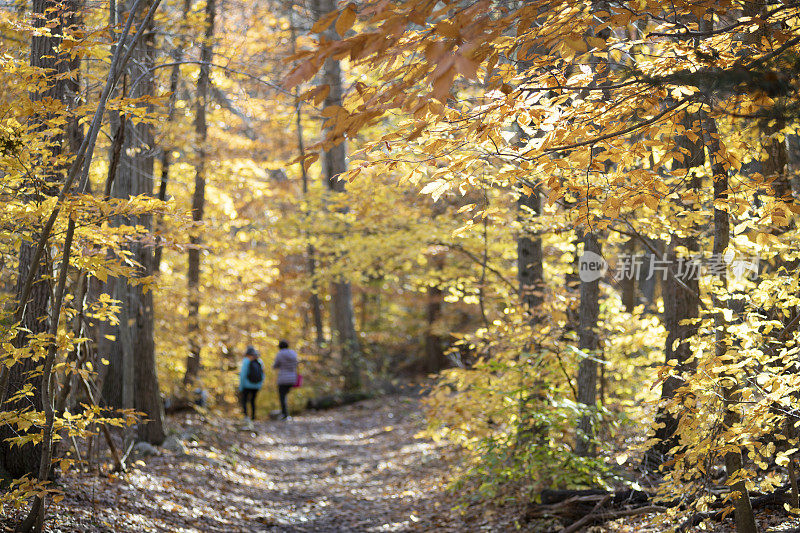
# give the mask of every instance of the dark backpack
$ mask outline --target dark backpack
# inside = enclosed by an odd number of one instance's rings
[[[250,361],[246,377],[249,382],[254,383],[260,383],[263,379],[263,372],[262,365],[259,359]]]

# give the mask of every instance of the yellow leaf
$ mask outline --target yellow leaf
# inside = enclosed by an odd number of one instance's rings
[[[649,195],[645,195],[644,197],[644,201],[645,205],[654,211],[657,211],[658,207],[658,199],[653,196]]]
[[[422,194],[430,194],[433,200],[435,201],[449,188],[449,184],[447,180],[441,179],[437,179],[427,184],[420,192]]]
[[[618,199],[610,199],[603,207],[603,213],[606,217],[613,218],[618,217],[620,209],[620,203]]]
[[[586,47],[586,42],[581,38],[576,38],[572,39],[568,37],[565,41],[566,45],[577,52],[585,52],[587,48]]]

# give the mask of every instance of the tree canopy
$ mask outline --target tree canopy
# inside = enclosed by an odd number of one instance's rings
[[[161,445],[171,424],[165,413],[199,402],[217,413],[236,404],[235,376],[246,346],[255,345],[269,360],[283,338],[299,351],[307,384],[290,395],[294,410],[314,399],[366,398],[401,381],[424,380],[428,438],[454,445],[461,460],[451,471],[452,486],[463,501],[492,506],[542,501],[544,491],[594,488],[646,492],[648,521],[689,526],[732,510],[739,533],[759,530],[750,495],[786,492],[786,513],[800,513],[796,457],[798,445],[798,239],[800,140],[800,2],[782,0],[474,1],[251,2],[144,0],[105,3],[36,0],[0,7],[0,281],[2,316],[0,467],[11,483],[0,499],[23,530],[43,530],[47,500],[61,498],[50,480],[82,462],[80,449],[100,434],[114,469],[126,470],[126,448],[140,440]],[[610,497],[570,527],[598,521]],[[260,406],[267,412],[278,404],[272,394]]]

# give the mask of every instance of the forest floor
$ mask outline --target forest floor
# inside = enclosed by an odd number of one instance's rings
[[[199,532],[218,533],[249,532],[399,532],[558,531],[558,524],[528,523],[521,527],[513,522],[518,510],[474,507],[463,513],[454,510],[456,496],[445,489],[454,456],[446,446],[416,436],[425,424],[417,396],[387,396],[332,410],[305,413],[289,421],[258,421],[249,429],[237,418],[193,414],[169,418],[171,432],[182,439],[186,448],[170,451],[161,448],[157,454],[137,459],[126,474],[70,473],[57,481],[66,498],[48,508],[47,532]],[[645,517],[631,517],[588,529],[595,532],[663,532],[664,525],[653,527]],[[759,516],[764,530],[785,521],[776,516]],[[710,531],[731,531],[731,523],[715,523]]]
[[[183,437],[186,448],[183,452],[160,451],[157,455],[141,458],[126,475],[69,474],[58,481],[67,497],[48,511],[48,531],[149,532],[298,532],[497,531],[496,516],[463,523],[464,518],[452,510],[453,496],[445,490],[448,449],[416,436],[424,424],[418,398],[406,396],[389,396],[327,411],[307,412],[288,421],[256,421],[251,430],[244,428],[240,418],[202,417],[196,414],[169,418],[172,432]]]

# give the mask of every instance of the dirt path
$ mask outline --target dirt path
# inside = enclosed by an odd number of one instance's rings
[[[241,431],[236,421],[223,418],[203,421],[197,416],[172,421],[188,445],[184,453],[163,451],[159,455],[147,457],[125,476],[69,475],[62,480],[67,497],[51,512],[50,531],[177,532],[379,532],[402,531],[462,531],[466,528],[449,509],[453,499],[441,488],[446,468],[439,448],[430,441],[415,438],[423,423],[417,399],[395,395],[329,411],[307,413],[287,422],[257,422],[253,431]],[[474,523],[467,529],[474,531],[482,529]]]

